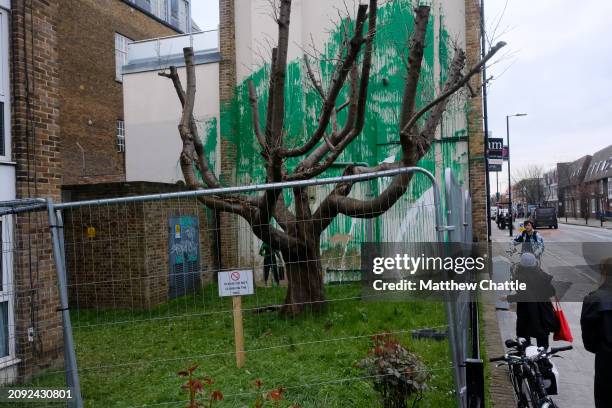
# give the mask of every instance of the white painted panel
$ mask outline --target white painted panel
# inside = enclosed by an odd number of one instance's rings
[[[180,104],[171,81],[158,75],[156,71],[124,75],[123,89],[124,93],[124,115],[126,135],[126,181],[144,181],[174,183],[183,179],[179,165],[179,157],[181,149],[181,143],[178,131],[178,125],[181,114]],[[219,124],[219,72],[218,63],[196,66],[196,78],[197,88],[194,115],[199,122],[214,118]],[[180,68],[179,73],[182,83],[186,85],[185,68]],[[217,150],[219,148],[217,124]]]

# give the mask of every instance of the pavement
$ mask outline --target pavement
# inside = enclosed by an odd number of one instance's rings
[[[559,284],[562,289],[564,298],[575,300],[560,302],[574,337],[573,350],[561,353],[563,358],[555,358],[553,361],[560,373],[559,394],[553,398],[559,407],[594,407],[593,390],[594,355],[585,350],[581,339],[580,318],[582,303],[578,300],[598,285],[598,274],[587,268],[576,274],[574,265],[586,265],[581,252],[573,249],[582,248],[583,242],[612,242],[612,229],[596,229],[582,225],[561,224],[557,230],[550,229],[538,229],[546,244],[546,249],[542,258],[542,268],[554,276],[555,286],[559,294]],[[515,338],[516,315],[511,306],[509,311],[497,310],[496,315],[502,344],[504,339]],[[493,274],[498,279],[502,276],[509,276],[511,263],[506,259],[499,256],[493,258]],[[510,243],[509,230],[499,230],[494,224],[492,234],[492,242]],[[551,337],[551,345],[556,346],[568,344],[564,342],[553,342]],[[573,269],[571,277],[562,275]],[[563,286],[568,280],[572,284]]]
[[[568,224],[586,226],[600,228],[612,229],[612,220],[608,218],[602,224],[600,220],[595,218],[589,218],[587,223],[583,218],[559,217],[558,220],[559,224]]]

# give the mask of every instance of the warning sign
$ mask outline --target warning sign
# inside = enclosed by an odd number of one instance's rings
[[[253,276],[253,270],[234,270],[236,271],[218,272],[219,295],[220,297],[231,296],[237,296],[250,295],[254,293]]]

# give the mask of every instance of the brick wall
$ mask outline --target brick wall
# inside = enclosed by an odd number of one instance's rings
[[[117,151],[116,138],[116,121],[123,118],[123,105],[122,84],[115,80],[115,32],[119,33],[133,40],[137,40],[177,34],[175,31],[119,0],[61,0],[60,5],[60,16],[57,27],[59,54],[61,113],[60,121],[62,144],[61,155],[63,184],[125,181],[124,154]],[[85,160],[77,142],[83,147]]]
[[[487,198],[486,189],[486,177],[485,154],[481,92],[477,91],[477,96],[470,99],[468,117],[469,170],[469,186],[472,199],[473,235],[475,241],[482,242],[487,240],[487,219],[486,202]],[[468,67],[475,65],[480,59],[481,48],[480,43],[480,9],[478,0],[465,0],[466,38],[466,54]],[[482,76],[474,76],[470,82],[472,89],[481,90]]]
[[[59,91],[58,39],[56,29],[59,10],[58,3],[53,1],[34,0],[30,2],[13,1],[11,32],[12,131],[13,159],[16,163],[16,189],[18,198],[31,197],[49,197],[59,200],[60,176]],[[14,265],[16,342],[16,353],[21,362],[19,366],[18,381],[27,381],[31,375],[45,368],[61,364],[62,350],[62,338],[60,314],[56,310],[59,304],[56,287],[56,277],[49,237],[48,223],[44,213],[19,215],[15,221],[15,242]],[[28,341],[27,334],[29,328],[34,328],[34,341]]]
[[[148,309],[167,301],[169,289],[169,253],[168,246],[169,234],[168,219],[172,216],[194,215],[198,217],[200,230],[200,250],[201,282],[209,282],[212,278],[212,256],[210,243],[213,237],[207,213],[194,197],[169,200],[82,207],[64,210],[66,259],[69,279],[69,295],[72,308],[107,308]],[[67,197],[74,201],[180,191],[178,186],[165,184],[140,182],[136,183],[109,183],[92,186],[66,186],[64,190]],[[88,236],[88,228],[95,228],[95,236]]]
[[[225,111],[230,113],[222,116],[221,121],[226,123],[221,123],[221,173],[220,178],[223,185],[235,185],[236,179],[236,161],[237,153],[236,146],[227,140],[229,135],[223,135],[224,131],[232,130],[232,111],[226,107],[232,103],[237,82],[236,65],[235,26],[235,0],[219,0],[219,10],[220,20],[219,31],[221,60],[219,70],[220,103],[223,112],[225,106]],[[237,230],[236,217],[222,212],[220,216],[220,236],[221,268],[231,268],[237,264]],[[236,139],[229,136],[230,141]]]

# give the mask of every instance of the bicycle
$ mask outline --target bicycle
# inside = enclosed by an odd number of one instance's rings
[[[507,364],[510,378],[513,386],[513,390],[517,400],[517,408],[557,408],[557,406],[549,395],[548,389],[556,389],[557,386],[555,377],[549,378],[544,378],[541,367],[549,364],[553,368],[550,358],[557,357],[555,354],[562,351],[572,350],[573,346],[553,347],[548,350],[531,345],[523,337],[516,340],[508,339],[505,343],[510,350],[503,356],[492,358],[488,361],[493,362],[503,361],[499,366]]]

